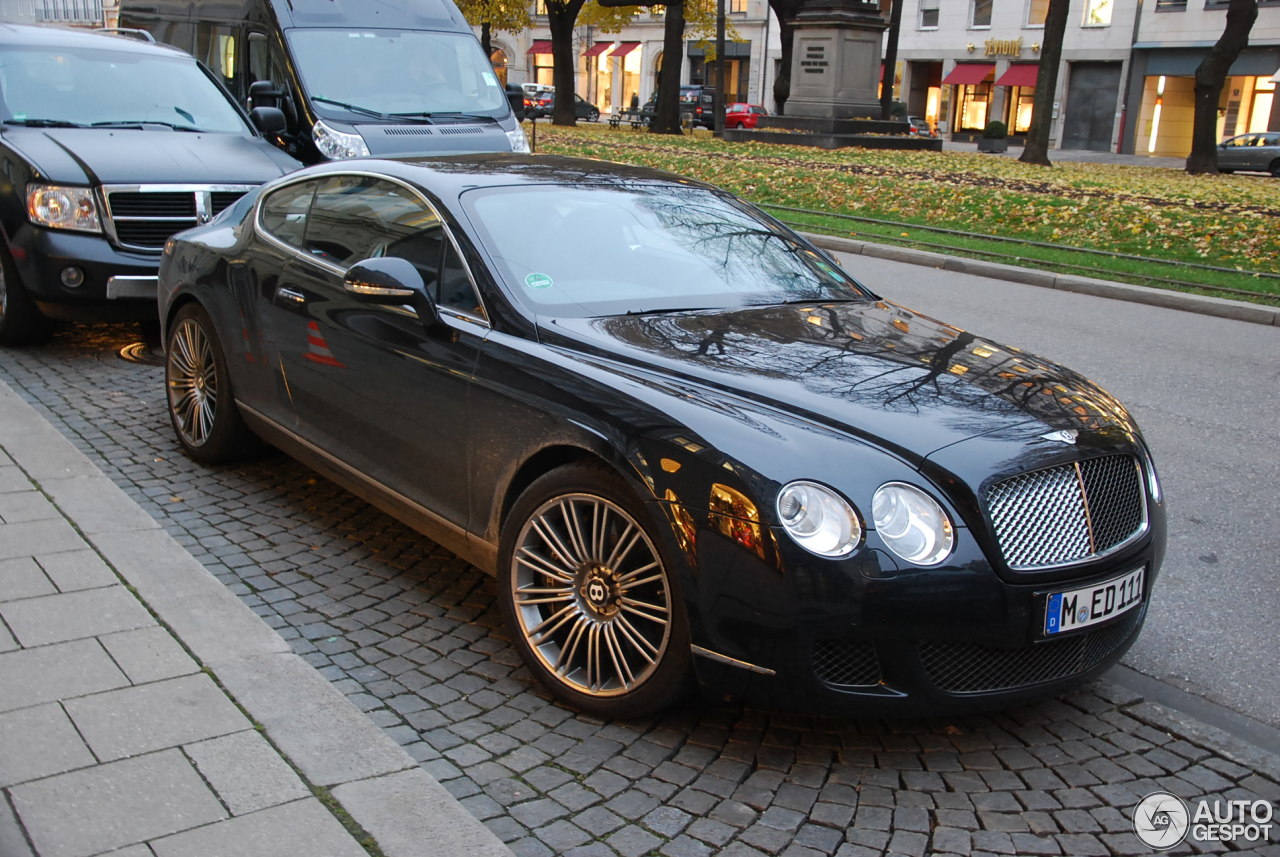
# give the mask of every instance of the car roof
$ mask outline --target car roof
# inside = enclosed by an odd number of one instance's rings
[[[367,170],[421,185],[442,196],[456,197],[466,190],[489,187],[520,185],[534,186],[559,184],[584,185],[606,185],[663,184],[707,188],[712,186],[664,171],[597,160],[553,155],[529,155],[510,153],[488,153],[424,158],[414,157],[391,159],[357,159],[323,163],[286,176],[285,180],[304,176]]]
[[[44,47],[57,48],[76,48],[146,54],[166,54],[190,59],[190,55],[178,49],[146,41],[130,36],[88,29],[13,23],[0,23],[0,46]]]

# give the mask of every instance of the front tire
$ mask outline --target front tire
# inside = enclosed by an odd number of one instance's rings
[[[180,444],[190,458],[205,464],[223,463],[243,459],[261,451],[262,443],[244,424],[235,401],[221,344],[209,314],[200,305],[192,303],[181,308],[174,319],[166,345],[166,385],[169,416]]]
[[[23,287],[7,249],[0,247],[0,345],[12,346],[34,344],[47,340],[53,332],[53,322],[41,313]]]
[[[639,717],[675,703],[689,692],[692,675],[688,626],[669,562],[665,559],[645,509],[623,480],[603,464],[570,464],[537,479],[515,503],[503,531],[499,563],[499,602],[525,664],[555,695],[582,710],[604,718]]]

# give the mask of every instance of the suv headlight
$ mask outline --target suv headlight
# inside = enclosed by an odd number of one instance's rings
[[[516,129],[505,132],[510,142],[512,153],[518,153],[527,154],[531,152],[527,137],[520,126],[518,124]]]
[[[30,184],[27,188],[27,207],[29,218],[35,224],[51,228],[100,233],[102,229],[93,192],[90,188]]]
[[[955,541],[953,526],[942,507],[924,491],[906,483],[893,482],[882,485],[876,492],[872,502],[872,516],[875,528],[887,547],[904,560],[914,564],[927,566],[939,564],[949,556]]]
[[[856,513],[846,500],[833,490],[817,483],[805,481],[788,483],[779,493],[776,502],[777,512],[782,526],[800,546],[821,557],[840,558],[852,553],[861,543],[862,526]]]
[[[320,152],[328,159],[337,160],[369,156],[370,152],[364,139],[360,134],[338,131],[319,120],[312,126],[313,138]]]

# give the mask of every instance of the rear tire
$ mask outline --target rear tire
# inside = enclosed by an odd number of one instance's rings
[[[225,463],[249,457],[262,451],[264,443],[245,426],[236,404],[222,347],[209,314],[199,304],[191,303],[181,308],[174,319],[166,345],[166,384],[168,413],[179,442],[188,457],[205,464]]]
[[[1280,178],[1280,159],[1272,161],[1269,167],[1269,171],[1272,177]]]
[[[18,276],[16,268],[6,248],[0,247],[0,345],[15,346],[33,344],[48,340],[54,329],[53,321],[41,313],[25,290]]]
[[[602,464],[582,464],[565,465],[538,478],[516,501],[501,534],[498,576],[499,602],[520,654],[533,674],[557,696],[581,710],[609,719],[641,717],[681,700],[693,686],[688,625],[669,562],[664,556],[646,508],[620,476]]]

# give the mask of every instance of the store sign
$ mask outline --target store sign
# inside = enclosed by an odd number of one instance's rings
[[[1011,56],[1015,57],[1020,56],[1023,48],[1022,38],[1016,39],[989,39],[985,41],[985,56],[992,57],[1007,56]]]

